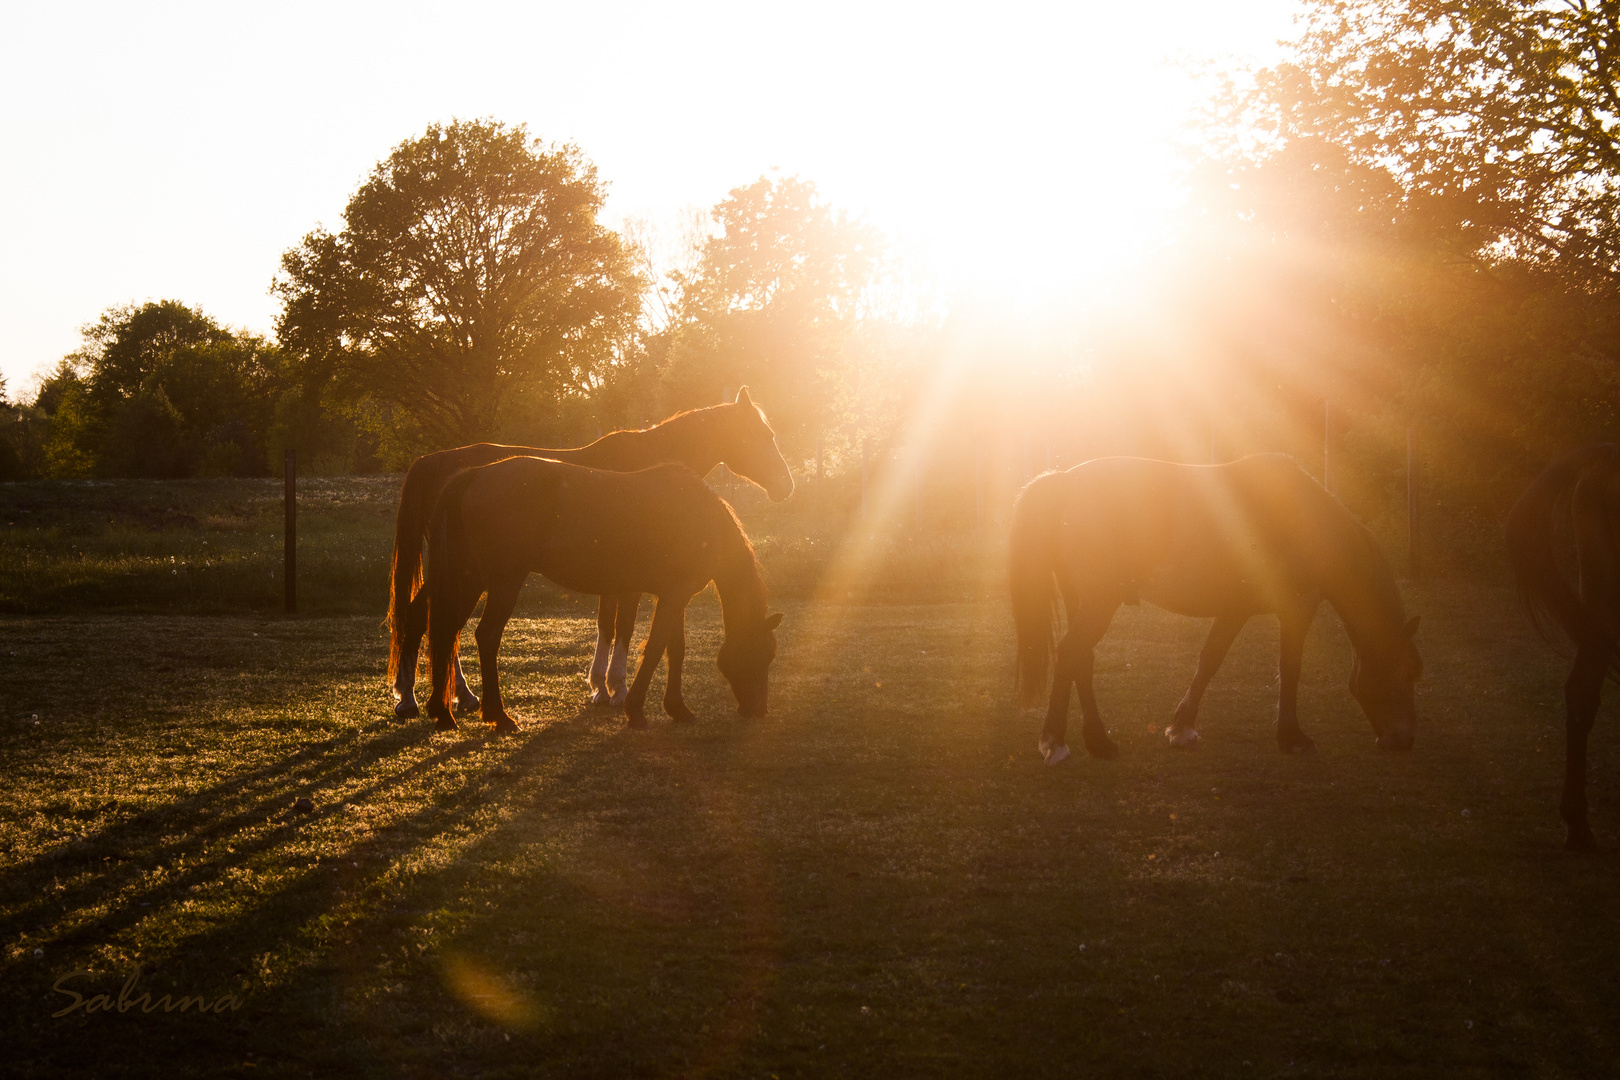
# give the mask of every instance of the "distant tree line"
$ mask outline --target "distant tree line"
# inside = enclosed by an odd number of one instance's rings
[[[1499,513],[1535,468],[1570,443],[1620,435],[1620,144],[1611,56],[1620,18],[1603,6],[1445,0],[1309,0],[1299,37],[1284,62],[1231,77],[1215,94],[1190,162],[1191,200],[1129,305],[1078,295],[1069,309],[1021,316],[916,301],[881,234],[827,204],[807,180],[771,175],[737,188],[674,242],[633,223],[616,232],[601,221],[605,187],[578,148],[540,144],[525,129],[482,120],[435,126],[398,147],[351,197],[336,231],[317,229],[286,253],[271,288],[282,304],[273,342],[225,327],[176,301],[109,310],[28,401],[6,405],[0,476],[261,475],[294,446],[306,468],[330,472],[401,469],[416,453],[477,440],[566,445],[711,402],[747,383],[768,412],[790,462],[851,468],[865,448],[882,460],[902,441],[941,470],[969,476],[988,452],[1018,474],[1100,453],[1138,453],[1200,461],[1279,449],[1318,469],[1334,409],[1348,478],[1341,495],[1370,520],[1401,506],[1406,429],[1422,432],[1431,499],[1486,520]]]
[[[725,390],[752,384],[786,443],[808,456],[817,437],[844,420],[855,392],[845,347],[869,313],[861,305],[882,269],[879,236],[823,203],[810,182],[769,177],[733,191],[712,213],[712,227],[686,238],[670,265],[655,266],[646,248],[601,223],[605,186],[576,147],[543,146],[522,128],[472,120],[434,127],[397,147],[349,200],[338,232],[316,229],[285,255],[271,288],[282,304],[273,342],[223,325],[179,301],[161,301],[112,309],[83,331],[85,343],[44,378],[32,402],[8,404],[0,477],[255,476],[273,471],[284,447],[297,448],[304,468],[331,473],[401,468],[421,452],[480,440],[569,445],[619,426],[640,426],[677,410],[716,403]]]

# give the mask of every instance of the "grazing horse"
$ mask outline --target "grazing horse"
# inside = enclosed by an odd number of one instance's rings
[[[516,457],[458,473],[447,482],[431,524],[426,586],[429,602],[428,638],[432,681],[429,711],[439,729],[453,728],[451,672],[460,633],[482,593],[488,595],[476,632],[482,676],[481,716],[500,732],[516,729],[503,705],[497,668],[498,645],[527,574],[536,571],[572,591],[605,595],[652,593],[658,600],[642,659],[624,702],[630,727],[646,727],[644,704],[652,675],[666,651],[670,659],[663,707],[679,723],[696,719],[681,697],[681,676],[685,650],[684,617],[688,601],[712,580],[720,597],[725,637],[717,659],[745,717],[764,716],[767,705],[767,672],[776,651],[775,631],[783,615],[769,614],[754,551],[732,509],[690,468],[670,463],[631,473],[608,472],[534,457]]]
[[[392,567],[389,611],[390,645],[388,675],[397,699],[395,715],[403,719],[419,715],[414,691],[420,642],[427,623],[427,597],[422,592],[421,547],[431,513],[447,480],[456,472],[519,455],[550,458],[597,469],[628,472],[665,462],[680,462],[702,476],[722,461],[735,473],[760,485],[774,502],[790,496],[795,484],[762,411],[752,402],[745,386],[732,403],[680,413],[648,429],[612,432],[579,449],[549,449],[481,443],[421,456],[408,469],[400,493]],[[639,593],[604,594],[599,599],[597,648],[588,674],[595,704],[623,704],[628,653],[639,603]],[[457,663],[454,672],[459,702],[469,711],[477,705]]]
[[[1620,637],[1620,474],[1620,444],[1598,444],[1573,451],[1553,463],[1530,484],[1509,513],[1506,532],[1509,557],[1520,595],[1538,629],[1548,615],[1566,632],[1577,650],[1565,687],[1566,725],[1566,760],[1560,813],[1566,825],[1566,848],[1591,851],[1597,846],[1587,820],[1586,777],[1587,740],[1599,706],[1604,677],[1616,677],[1616,644]],[[1572,585],[1566,572],[1571,547],[1577,584]]]
[[[1407,621],[1393,573],[1370,533],[1314,480],[1283,455],[1258,455],[1219,465],[1197,466],[1134,458],[1104,458],[1038,477],[1022,490],[1014,510],[1010,542],[1011,585],[1018,642],[1018,677],[1024,705],[1037,702],[1053,660],[1053,583],[1067,613],[1067,632],[1055,646],[1055,673],[1039,751],[1050,765],[1068,758],[1065,736],[1071,683],[1079,690],[1085,747],[1091,755],[1110,759],[1118,752],[1102,723],[1093,691],[1094,650],[1120,604],[1146,600],[1174,613],[1215,619],[1192,681],[1165,733],[1173,747],[1193,746],[1198,738],[1195,721],[1203,693],[1245,622],[1256,614],[1276,613],[1281,627],[1281,684],[1275,733],[1284,753],[1315,747],[1299,726],[1296,703],[1304,642],[1316,610],[1324,598],[1341,614],[1355,653],[1348,687],[1372,723],[1379,747],[1409,750],[1415,727],[1414,685],[1422,665],[1413,641],[1419,619]]]

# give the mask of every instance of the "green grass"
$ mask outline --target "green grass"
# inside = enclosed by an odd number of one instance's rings
[[[1613,1071],[1620,1007],[1614,904],[1620,881],[1619,763],[1607,709],[1595,741],[1593,819],[1604,854],[1566,855],[1557,814],[1562,666],[1495,586],[1446,582],[1414,596],[1428,668],[1416,751],[1383,755],[1344,689],[1348,645],[1331,616],[1319,622],[1308,650],[1300,713],[1320,752],[1285,758],[1273,746],[1275,623],[1250,626],[1208,695],[1199,750],[1172,752],[1159,734],[1192,671],[1204,623],[1125,608],[1099,653],[1099,695],[1122,756],[1046,770],[1034,749],[1039,720],[1011,704],[1010,623],[1000,602],[914,607],[789,602],[767,719],[742,722],[712,664],[719,629],[712,597],[693,605],[689,697],[700,723],[629,732],[618,715],[583,707],[592,620],[570,610],[514,621],[504,651],[519,735],[497,741],[475,725],[447,735],[390,719],[377,619],[94,615],[0,618],[0,925],[0,1004],[9,1074],[23,1076],[1345,1076],[1596,1076]],[[63,973],[92,971],[72,986],[112,994],[140,964],[144,992],[241,996],[232,1014],[51,1014],[72,1000],[50,989]]]

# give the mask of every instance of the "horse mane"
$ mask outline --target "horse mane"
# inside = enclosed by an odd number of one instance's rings
[[[728,565],[726,570],[736,572],[735,584],[742,584],[752,597],[756,591],[761,613],[768,612],[767,590],[756,551],[740,519],[731,504],[712,490],[702,479],[698,478],[699,484],[708,492],[723,511],[733,531],[724,535],[735,538],[737,542],[732,551],[725,553]],[[727,621],[728,608],[722,596],[722,622]],[[715,582],[717,594],[721,587],[718,577]],[[728,591],[733,582],[728,582]]]

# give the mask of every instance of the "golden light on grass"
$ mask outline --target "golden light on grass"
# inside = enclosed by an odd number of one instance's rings
[[[530,995],[513,986],[478,959],[464,955],[451,953],[445,959],[442,967],[446,984],[458,999],[471,1009],[488,1019],[516,1030],[533,1030],[543,1019],[543,1010]]]

